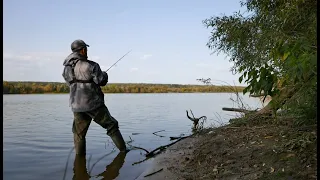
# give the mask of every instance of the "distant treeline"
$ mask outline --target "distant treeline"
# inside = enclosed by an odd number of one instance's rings
[[[101,88],[104,93],[186,93],[201,92],[205,93],[212,92],[231,92],[235,90],[239,92],[245,88],[243,87],[224,86],[202,85],[189,85],[167,84],[140,84],[132,83],[134,84],[128,83],[111,83]],[[69,93],[69,88],[66,83],[54,82],[13,82],[3,81],[3,94],[31,94],[54,93]]]

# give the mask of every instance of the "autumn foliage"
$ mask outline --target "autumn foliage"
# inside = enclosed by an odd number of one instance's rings
[[[118,83],[110,84],[101,88],[104,93],[189,93],[198,92],[202,93],[217,92],[231,92],[235,87],[240,93],[245,87],[240,87],[220,86],[198,85],[189,85],[167,84],[133,84]],[[3,94],[31,94],[54,93],[69,93],[69,87],[65,83],[53,82],[13,82],[3,81]]]

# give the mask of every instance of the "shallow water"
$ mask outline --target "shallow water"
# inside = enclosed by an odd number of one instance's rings
[[[144,159],[144,152],[139,150],[130,151],[125,157],[118,154],[118,150],[107,156],[102,157],[112,151],[111,140],[100,126],[92,122],[87,134],[87,154],[86,161],[77,160],[76,167],[74,167],[75,156],[73,150],[67,163],[68,155],[73,145],[73,135],[71,130],[73,118],[70,108],[67,94],[60,95],[4,95],[4,112],[3,116],[4,136],[3,153],[4,161],[3,165],[4,179],[9,180],[27,179],[34,180],[50,180],[63,179],[65,173],[65,179],[72,179],[75,174],[74,169],[76,170],[76,176],[88,176],[85,167],[88,172],[95,163],[94,167],[90,173],[92,179],[103,179],[103,176],[97,177],[98,174],[103,174],[107,180],[113,176],[119,179],[134,179],[141,174],[152,161],[152,159],[140,164],[131,165],[135,162]],[[169,136],[178,136],[183,133],[187,134],[191,133],[192,122],[186,118],[186,109],[192,109],[194,115],[198,117],[203,115],[207,116],[206,126],[213,124],[227,123],[236,113],[221,111],[222,107],[236,107],[230,99],[231,93],[194,93],[182,94],[105,94],[106,104],[110,112],[119,122],[120,129],[126,142],[130,140],[129,136],[135,141],[131,144],[150,150],[169,143]],[[244,102],[254,108],[261,107],[260,99],[243,96]],[[154,131],[166,130],[157,134],[167,136],[162,138],[152,134]]]

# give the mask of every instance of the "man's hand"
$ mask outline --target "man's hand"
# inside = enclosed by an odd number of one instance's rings
[[[103,73],[108,83],[108,73],[105,71],[103,71]]]

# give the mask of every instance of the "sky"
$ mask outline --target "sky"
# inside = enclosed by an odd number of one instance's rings
[[[3,28],[4,48],[3,62],[4,72],[3,77],[5,81],[43,81],[64,82],[62,75],[64,59],[71,53],[70,44],[77,39],[81,39],[90,45],[88,52],[88,58],[100,64],[101,70],[105,70],[132,48],[132,52],[125,57],[114,67],[108,71],[109,83],[154,83],[177,84],[201,84],[195,79],[202,78],[211,78],[214,84],[225,84],[220,81],[238,85],[245,85],[238,82],[239,75],[234,75],[229,71],[233,64],[229,61],[225,54],[214,54],[206,45],[211,31],[202,24],[203,20],[212,16],[229,15],[236,11],[242,10],[239,0],[226,0],[222,1],[214,0],[189,1],[183,0],[125,0],[97,0],[93,1],[77,0],[34,0],[30,1],[16,0],[4,0],[3,17],[4,24]]]

